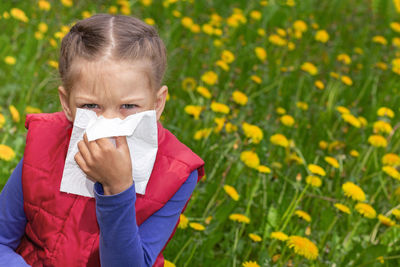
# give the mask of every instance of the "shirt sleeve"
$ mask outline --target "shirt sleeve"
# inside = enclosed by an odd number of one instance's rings
[[[0,262],[7,263],[7,266],[17,266],[15,267],[29,266],[21,256],[15,252],[25,231],[25,227],[27,222],[23,207],[22,176],[22,164],[23,160],[22,158],[14,170],[3,189],[0,195]]]
[[[194,170],[185,182],[168,202],[160,209],[152,215],[138,227],[136,223],[136,213],[135,209],[136,195],[134,184],[132,186],[121,193],[105,197],[101,183],[95,183],[96,214],[100,230],[100,242],[99,246],[101,266],[152,266],[161,250],[164,246],[169,238],[175,226],[184,207],[191,195],[197,183],[198,172]]]

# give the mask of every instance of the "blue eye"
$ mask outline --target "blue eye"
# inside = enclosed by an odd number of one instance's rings
[[[83,107],[82,108],[94,109],[95,108],[99,106],[96,104],[85,104],[81,106]]]
[[[135,104],[123,104],[121,107],[125,109],[131,109],[135,107],[137,107],[137,105]]]

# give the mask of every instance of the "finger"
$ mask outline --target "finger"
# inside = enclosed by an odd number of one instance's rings
[[[87,136],[87,135],[88,134],[84,133],[83,138],[84,141],[89,150],[92,154],[93,156],[99,149],[99,147],[97,143],[96,144],[96,140],[92,141],[89,142]]]
[[[112,141],[108,139],[110,138],[105,137],[107,138],[103,138],[95,140],[99,148],[104,149],[106,150],[115,148],[115,145],[111,142]]]
[[[117,136],[119,137],[115,137],[116,143],[116,147],[118,148],[122,147],[123,148],[128,148],[128,145],[126,136]]]
[[[83,158],[81,153],[79,152],[75,154],[74,158],[76,162],[82,171],[86,174],[90,171],[89,170],[84,159]]]
[[[78,147],[80,154],[83,158],[85,162],[86,162],[89,166],[92,159],[92,157],[91,153],[88,148],[86,143],[83,141],[79,141],[77,147],[78,145]]]

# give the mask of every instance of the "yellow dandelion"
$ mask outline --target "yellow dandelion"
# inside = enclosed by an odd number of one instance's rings
[[[18,8],[12,8],[10,11],[11,16],[15,19],[25,22],[28,22],[29,20],[24,11]]]
[[[392,71],[397,74],[400,75],[400,58],[395,58],[394,60],[393,58],[391,62],[392,66]]]
[[[372,219],[376,217],[376,212],[374,208],[370,205],[366,203],[359,203],[357,204],[356,204],[355,208],[357,211],[358,212],[365,217],[368,218]]]
[[[325,170],[321,167],[315,164],[308,164],[308,169],[311,173],[316,174],[321,176],[325,176],[326,174]]]
[[[338,106],[337,105],[336,110],[340,112],[338,113],[345,114],[350,114],[350,110],[347,108],[342,106]]]
[[[309,74],[314,75],[318,74],[318,70],[316,66],[310,62],[306,62],[301,65],[301,70],[302,70],[309,73]]]
[[[382,107],[378,109],[377,114],[377,115],[382,117],[384,116],[388,116],[386,117],[392,118],[394,117],[394,113],[392,109],[386,107]]]
[[[360,201],[361,202],[366,200],[366,197],[364,192],[360,187],[355,184],[351,182],[347,182],[342,185],[342,186],[345,196],[352,198],[354,200]]]
[[[327,142],[323,140],[322,139],[319,143],[319,147],[323,150],[327,149],[328,145],[328,142]]]
[[[376,67],[382,70],[387,70],[388,67],[386,63],[382,62],[378,62],[375,64],[375,68]]]
[[[283,147],[287,147],[289,146],[289,142],[287,138],[284,135],[280,134],[275,134],[270,137],[270,142],[275,145],[278,145]]]
[[[225,62],[221,60],[217,60],[215,64],[219,67],[225,71],[228,71],[230,69],[228,64]]]
[[[0,127],[1,129],[4,125],[6,121],[6,120],[3,114],[0,113]]]
[[[217,125],[214,129],[215,132],[217,133],[221,131],[225,123],[226,119],[227,118],[221,117],[219,117],[214,118],[214,121]]]
[[[290,115],[282,115],[284,116],[280,117],[280,120],[282,124],[289,127],[293,126],[295,121],[294,122],[294,118]]]
[[[339,54],[336,59],[340,62],[341,62],[347,65],[351,63],[351,59],[349,55],[344,53],[340,54]]]
[[[235,214],[231,214],[229,217],[230,220],[239,222],[248,224],[249,222],[250,224],[250,219],[246,216],[242,214],[234,213]]]
[[[39,0],[38,2],[38,6],[40,10],[42,10],[49,11],[51,7],[51,4],[47,1],[43,0]]]
[[[193,91],[196,87],[197,83],[195,79],[191,77],[186,77],[182,82],[182,88],[185,90],[189,91]]]
[[[359,152],[353,149],[350,151],[350,155],[354,157],[358,157],[359,156]]]
[[[313,242],[306,238],[299,236],[290,236],[287,241],[287,244],[289,248],[293,248],[293,249],[295,253],[304,257],[310,260],[315,260],[318,256],[318,249],[316,245]]]
[[[242,267],[260,267],[260,265],[255,261],[247,261],[242,263]]]
[[[225,62],[229,64],[233,62],[235,60],[235,56],[234,55],[231,51],[227,50],[223,50],[221,54],[221,59]]]
[[[393,166],[397,166],[400,165],[400,159],[399,155],[392,153],[386,153],[382,158],[382,163],[385,165]]]
[[[175,267],[177,266],[173,263],[165,259],[164,260],[164,267]]]
[[[9,108],[9,110],[11,114],[13,121],[18,123],[20,120],[20,115],[18,111],[14,105],[10,105]]]
[[[258,235],[253,233],[250,233],[249,236],[249,238],[255,242],[260,242],[262,240],[261,236]]]
[[[339,163],[336,158],[330,157],[331,156],[328,156],[324,157],[324,160],[329,164],[335,168],[337,168],[335,169],[339,168]]]
[[[391,166],[383,166],[382,168],[383,172],[384,172],[388,175],[395,179],[400,180],[400,174],[398,170],[397,172],[397,169]]]
[[[293,27],[296,31],[303,32],[307,31],[307,25],[304,21],[300,20],[296,20],[293,24]]]
[[[392,22],[391,24],[390,22],[390,28],[394,31],[398,33],[400,33],[400,23],[396,22]]]
[[[305,111],[308,110],[308,104],[306,102],[298,101],[296,104],[297,107]]]
[[[202,86],[198,86],[196,89],[196,93],[197,92],[204,97],[208,99],[212,98],[211,97],[211,94],[209,90],[206,88]]]
[[[15,57],[9,56],[7,56],[4,58],[4,62],[9,65],[15,65],[16,61]]]
[[[189,223],[189,226],[193,229],[197,231],[204,231],[205,229],[205,228],[202,224],[194,222],[190,222],[192,223]]]
[[[350,214],[351,212],[349,208],[345,205],[340,203],[335,203],[334,206],[339,210],[345,213]]]
[[[225,125],[225,130],[229,133],[237,131],[237,126],[231,123],[232,122],[227,122]]]
[[[322,183],[321,179],[319,177],[311,175],[308,175],[306,178],[306,183],[309,184],[314,187],[320,187]]]
[[[303,219],[308,222],[311,222],[311,217],[307,212],[300,210],[296,210],[295,213],[297,216]]]
[[[223,188],[225,190],[226,194],[230,196],[233,200],[238,201],[240,197],[238,193],[235,188],[229,185],[224,185]]]
[[[178,226],[178,228],[183,229],[187,228],[189,221],[187,217],[183,214],[180,214],[180,218]]]
[[[386,147],[387,145],[387,141],[383,136],[379,135],[370,135],[368,139],[368,143],[375,147]]]
[[[250,78],[251,80],[258,84],[261,84],[262,80],[259,76],[255,75],[252,75]]]
[[[184,111],[188,114],[193,116],[195,120],[198,120],[200,116],[201,112],[203,109],[203,107],[202,106],[192,105],[187,105],[186,107],[185,105]]]
[[[66,6],[67,7],[71,7],[73,5],[73,1],[71,0],[61,0],[62,5]]]
[[[212,111],[225,114],[228,114],[230,110],[230,108],[226,105],[225,104],[213,101],[212,100],[211,107]]]
[[[15,154],[14,150],[10,147],[6,145],[2,144],[0,144],[0,159],[6,161],[10,161],[15,158]]]
[[[262,130],[258,126],[243,122],[242,125],[243,130],[246,137],[251,138],[252,142],[258,144],[263,138],[263,134]]]
[[[387,41],[385,37],[378,35],[376,37],[375,35],[372,39],[373,42],[376,43],[386,46],[387,45]]]
[[[58,65],[59,66],[57,61],[51,60],[50,60],[46,63],[48,63],[48,65],[54,68],[58,69]]]
[[[255,49],[255,53],[258,59],[259,59],[264,62],[267,58],[267,53],[265,49],[261,47],[256,47]]]
[[[194,139],[197,140],[199,140],[203,138],[207,138],[210,134],[212,132],[212,128],[205,128],[203,129],[197,130],[194,135]]]
[[[30,106],[26,106],[25,111],[25,113],[42,113],[41,109],[34,107]]]
[[[317,80],[317,82],[316,80],[314,84],[318,89],[322,90],[326,87],[325,86],[323,82],[319,80]]]
[[[280,107],[278,107],[277,109],[276,107],[276,112],[281,115],[282,115],[286,113],[286,110],[284,108]]]
[[[146,24],[151,25],[155,25],[155,20],[152,18],[145,18],[144,21]]]
[[[258,167],[258,171],[261,173],[271,173],[271,171],[269,167],[263,165],[259,165]]]
[[[242,153],[241,151],[240,159],[245,165],[251,168],[258,169],[260,163],[258,155],[255,152],[251,151],[243,151]]]
[[[361,125],[361,127],[367,126],[368,122],[367,121],[364,117],[360,116],[357,118]]]
[[[348,76],[344,75],[342,76],[341,77],[341,81],[345,84],[349,86],[351,86],[353,83],[352,79]]]
[[[281,241],[285,241],[289,238],[288,237],[285,233],[281,232],[272,232],[270,236],[272,239],[276,239]]]
[[[236,90],[235,90],[232,95],[233,100],[238,104],[243,106],[244,104],[245,106],[248,101],[248,97],[243,92]]]
[[[283,46],[287,45],[288,42],[280,36],[276,34],[271,34],[268,39],[270,43],[271,43],[278,46]]]
[[[329,35],[327,31],[325,30],[318,30],[315,35],[315,40],[320,42],[325,43],[329,40]]]
[[[378,216],[378,220],[383,224],[390,227],[396,225],[396,222],[392,220],[388,217],[383,215],[384,214],[379,214]]]
[[[257,10],[254,10],[250,12],[250,17],[255,20],[260,20],[262,16],[261,12]]]
[[[218,79],[218,75],[213,71],[207,71],[201,76],[201,80],[207,84],[209,85],[213,85],[217,83]]]
[[[394,209],[393,211],[392,209],[392,214],[398,219],[400,220],[400,209]]]
[[[379,121],[374,122],[373,127],[375,133],[389,133],[393,130],[391,126],[388,122],[379,120]]]
[[[345,122],[346,122],[357,128],[360,128],[361,126],[361,124],[359,120],[353,115],[349,113],[345,113],[341,114],[341,116]]]

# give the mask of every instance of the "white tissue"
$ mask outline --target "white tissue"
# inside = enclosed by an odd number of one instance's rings
[[[149,179],[153,168],[158,148],[158,137],[156,115],[155,110],[151,110],[145,111],[131,115],[122,120],[118,118],[111,119],[107,119],[102,116],[97,117],[96,113],[90,110],[77,108],[76,114],[64,168],[60,189],[61,192],[71,193],[88,197],[94,197],[94,182],[88,179],[86,175],[75,161],[74,156],[79,150],[77,145],[79,141],[83,140],[83,136],[86,130],[88,141],[92,141],[102,138],[120,136],[126,136],[132,164],[132,175],[136,192],[140,194],[144,194]]]

